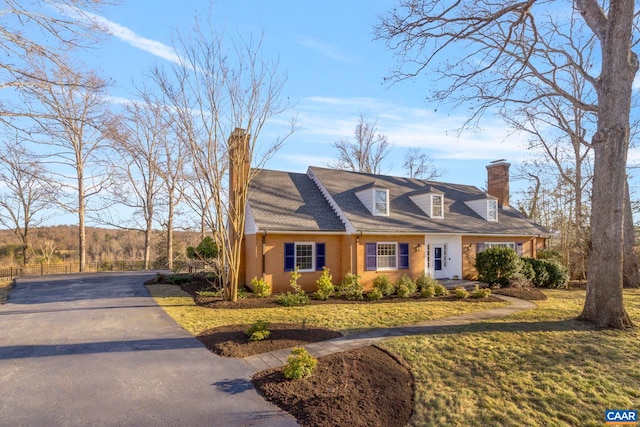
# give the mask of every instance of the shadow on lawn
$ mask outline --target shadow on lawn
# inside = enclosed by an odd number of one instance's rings
[[[496,322],[486,321],[481,323],[477,323],[458,325],[436,325],[395,328],[390,328],[405,335],[423,335],[446,334],[456,334],[468,332],[474,333],[477,332],[551,332],[574,331],[585,331],[594,330],[596,329],[587,322],[583,322],[573,318],[555,321],[513,322]]]

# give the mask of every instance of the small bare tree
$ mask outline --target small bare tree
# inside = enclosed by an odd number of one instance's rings
[[[415,178],[425,180],[432,180],[440,177],[444,174],[444,170],[435,166],[433,160],[427,155],[425,153],[414,147],[407,150],[405,154],[403,167],[410,178]]]
[[[100,152],[105,146],[108,125],[114,117],[108,112],[105,94],[107,83],[93,72],[82,73],[74,71],[68,66],[48,71],[46,65],[35,59],[32,66],[37,83],[24,87],[24,102],[27,111],[36,124],[33,133],[37,135],[34,141],[40,145],[40,153],[44,163],[50,166],[49,171],[56,178],[62,189],[61,195],[57,200],[61,208],[78,215],[78,248],[80,271],[84,270],[86,254],[85,220],[87,209],[87,201],[102,190],[108,182],[109,178],[105,168],[101,166]]]
[[[382,164],[384,160],[390,152],[392,147],[386,136],[378,132],[377,121],[369,121],[365,115],[361,113],[355,128],[353,141],[345,140],[336,141],[332,146],[338,151],[336,163],[329,165],[331,167],[342,170],[375,174],[382,174]]]
[[[40,226],[48,219],[46,213],[51,207],[57,191],[56,187],[47,177],[46,170],[35,155],[22,146],[21,142],[17,136],[15,142],[4,142],[0,148],[0,224],[12,231],[22,245],[23,265],[29,264],[29,252],[31,230]]]
[[[144,235],[144,269],[150,269],[152,239],[154,232],[154,224],[158,202],[162,189],[162,183],[160,167],[169,135],[170,126],[167,121],[165,105],[156,103],[145,91],[139,91],[139,99],[124,106],[124,112],[118,128],[111,129],[109,133],[115,155],[112,159],[113,176],[117,182],[111,186],[111,195],[117,203],[134,210],[135,214],[128,219],[120,218],[109,220],[109,224],[121,228],[141,231]]]
[[[223,36],[212,30],[212,25],[198,22],[195,29],[186,37],[178,35],[174,44],[182,62],[168,74],[159,68],[154,71],[154,78],[166,99],[176,127],[175,133],[187,148],[190,175],[200,181],[197,185],[203,198],[199,206],[208,207],[205,221],[213,233],[222,267],[218,272],[225,289],[225,299],[237,301],[241,255],[244,236],[245,215],[249,184],[259,168],[276,152],[293,130],[293,125],[283,138],[278,138],[270,144],[260,143],[261,132],[268,120],[288,109],[289,103],[279,101],[285,80],[277,71],[277,64],[264,59],[261,54],[261,40],[242,40],[233,42],[230,48],[225,45]],[[234,168],[240,178],[234,182],[227,180],[231,152]]]

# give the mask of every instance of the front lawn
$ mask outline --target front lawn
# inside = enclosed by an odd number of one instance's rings
[[[543,426],[603,426],[605,409],[640,409],[640,350],[638,331],[593,330],[588,324],[574,320],[581,310],[585,296],[585,290],[545,290],[548,300],[536,301],[538,308],[508,317],[456,328],[439,334],[401,338],[383,342],[382,347],[403,357],[410,365],[416,382],[414,414],[409,425],[420,426],[460,425],[469,426],[499,425],[504,426],[538,425]],[[625,290],[626,308],[636,324],[640,321],[640,290]]]
[[[503,302],[487,302],[477,303],[465,301],[409,300],[405,302],[387,303],[383,302],[350,304],[328,304],[293,307],[280,307],[237,309],[219,309],[197,306],[192,297],[175,285],[154,284],[148,287],[157,303],[179,324],[185,329],[195,335],[212,328],[228,325],[254,323],[259,320],[267,320],[273,323],[294,323],[334,330],[346,335],[372,328],[401,326],[425,320],[429,320],[495,308],[507,305]]]
[[[502,318],[465,326],[450,326],[431,334],[392,339],[383,342],[380,346],[407,362],[415,381],[413,414],[408,425],[419,426],[520,426],[524,425],[557,426],[603,426],[605,409],[640,409],[640,350],[638,330],[626,331],[595,330],[585,323],[574,320],[581,310],[585,296],[585,290],[543,290],[548,299],[535,301],[539,308]],[[181,325],[194,334],[223,325],[246,324],[265,319],[275,323],[302,323],[312,326],[336,330],[346,334],[370,328],[397,326],[428,319],[433,319],[497,307],[503,303],[487,302],[476,304],[460,301],[430,301],[412,300],[400,303],[349,304],[332,304],[286,308],[240,309],[215,309],[196,306],[191,296],[172,285],[151,285],[150,289],[157,302]],[[636,324],[640,324],[640,290],[625,290],[626,308]],[[353,374],[350,369],[344,375]]]

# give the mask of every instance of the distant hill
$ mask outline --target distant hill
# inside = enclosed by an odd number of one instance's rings
[[[94,262],[120,260],[142,260],[144,252],[144,234],[139,231],[93,227],[86,227],[87,251],[87,262]],[[58,226],[44,227],[32,230],[31,235],[31,243],[32,249],[30,257],[34,262],[39,260],[37,254],[51,253],[55,261],[68,262],[77,260],[78,242],[78,225],[59,225]],[[0,229],[0,266],[18,265],[22,263],[22,255],[19,241],[11,231],[6,229]],[[188,246],[196,246],[200,241],[200,233],[191,231],[174,231],[174,256],[184,255]],[[162,231],[156,231],[153,238],[151,252],[151,261],[156,260],[164,255],[165,236]]]

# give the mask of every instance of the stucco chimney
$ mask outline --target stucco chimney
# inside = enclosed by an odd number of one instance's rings
[[[241,201],[237,197],[238,191],[244,188],[249,178],[250,164],[249,136],[243,128],[236,128],[229,137],[228,142],[229,174],[229,196],[230,212],[236,213],[236,204]],[[239,208],[244,209],[244,205]]]
[[[491,165],[486,166],[488,175],[488,193],[497,198],[500,206],[504,209],[509,209],[509,170],[510,164],[505,161],[505,158],[491,162]]]

